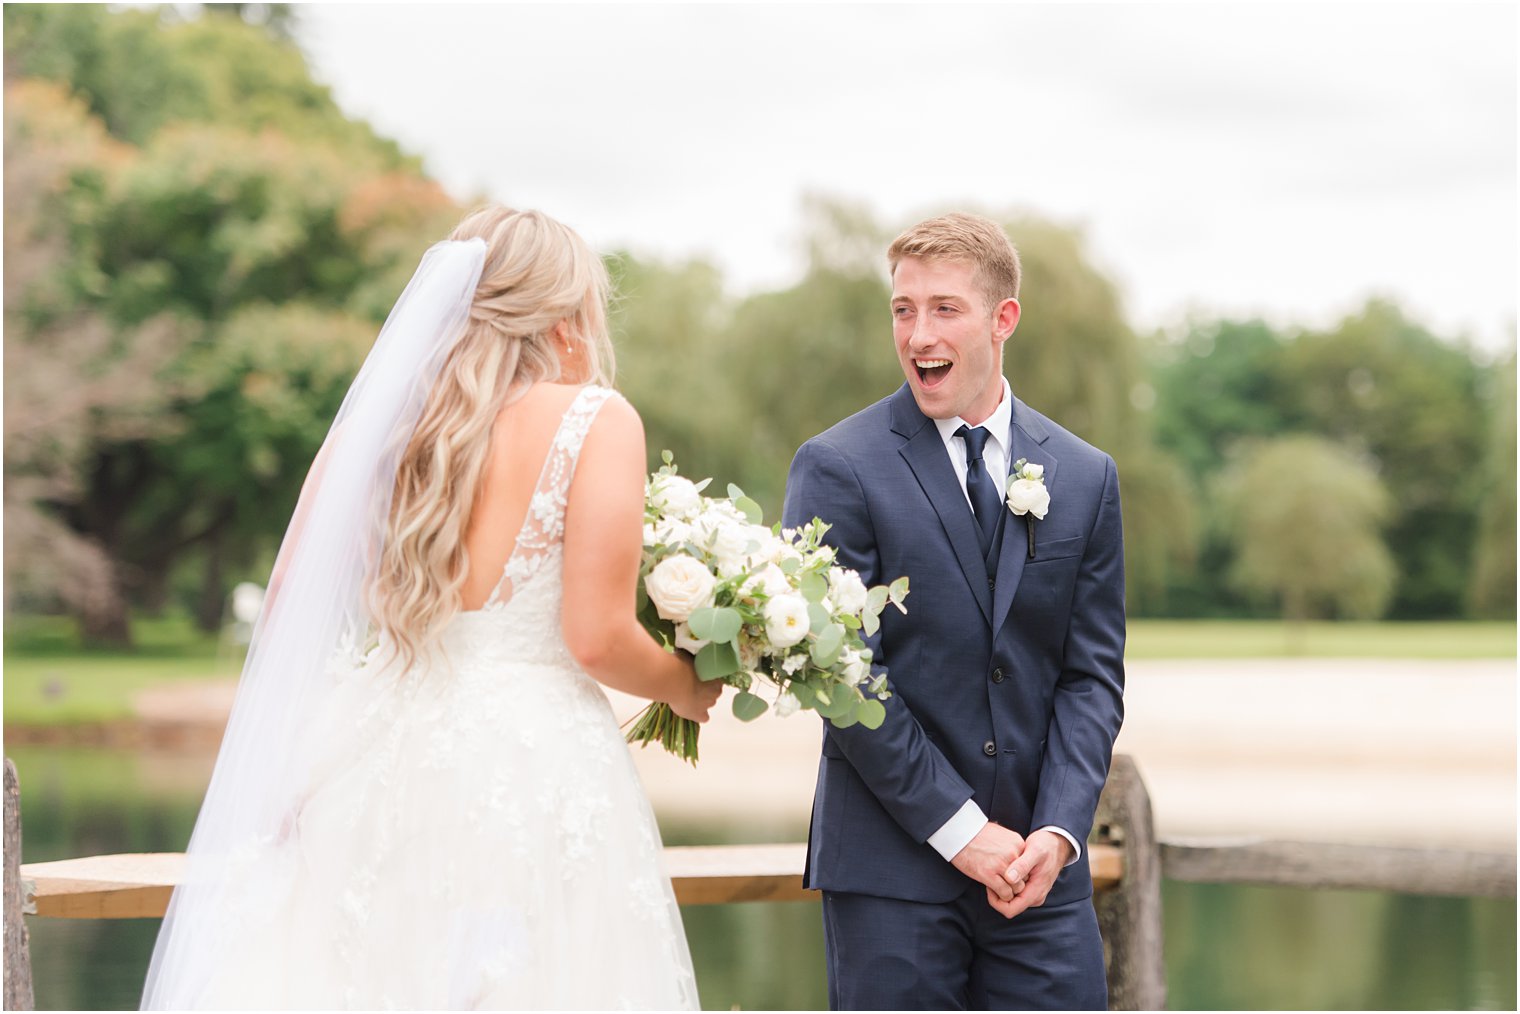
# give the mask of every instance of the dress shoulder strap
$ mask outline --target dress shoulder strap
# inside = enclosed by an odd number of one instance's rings
[[[488,599],[485,608],[501,605],[510,598],[514,586],[537,571],[551,550],[562,541],[567,497],[583,443],[600,409],[616,393],[609,389],[589,384],[580,390],[565,411],[549,449],[531,499],[527,514],[501,578]]]

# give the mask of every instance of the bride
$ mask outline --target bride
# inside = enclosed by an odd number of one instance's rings
[[[613,360],[605,313],[609,282],[600,260],[572,230],[543,214],[493,207],[474,213],[428,253],[388,319],[313,465],[281,548],[219,757],[149,969],[143,1008],[697,1008],[698,998],[678,909],[662,865],[659,832],[600,684],[669,704],[682,716],[705,722],[722,684],[699,682],[688,656],[663,652],[634,619],[643,514],[644,435],[635,409],[609,389]]]

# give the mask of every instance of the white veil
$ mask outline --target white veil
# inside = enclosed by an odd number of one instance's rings
[[[378,555],[399,462],[442,365],[464,331],[487,248],[483,240],[441,242],[430,248],[392,311],[344,401],[313,466],[281,546],[269,592],[255,629],[214,772],[188,847],[185,879],[174,892],[157,941],[141,1002],[144,1010],[195,1007],[249,914],[247,903],[271,885],[266,859],[284,836],[310,778],[315,746],[338,681],[333,666],[361,651],[371,636],[364,581]]]

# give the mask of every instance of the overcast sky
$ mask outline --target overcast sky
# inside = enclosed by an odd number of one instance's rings
[[[479,195],[553,213],[598,245],[667,257],[705,256],[717,262],[736,293],[791,283],[801,274],[801,195],[811,191],[864,202],[892,226],[959,205],[1033,212],[1084,228],[1094,260],[1118,282],[1137,327],[1174,326],[1189,314],[1263,314],[1281,323],[1327,324],[1375,293],[1391,296],[1444,335],[1468,334],[1490,349],[1512,342],[1517,307],[1516,9],[1512,4],[1045,5],[303,6],[298,38],[341,105],[420,156],[458,199]]]

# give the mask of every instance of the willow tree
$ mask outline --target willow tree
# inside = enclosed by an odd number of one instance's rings
[[[1393,502],[1371,467],[1336,444],[1314,435],[1296,435],[1269,439],[1250,447],[1222,478],[1219,491],[1222,514],[1235,553],[1231,579],[1246,592],[1277,600],[1284,618],[1295,625],[1314,617],[1373,619],[1381,615],[1392,593],[1396,574],[1393,559],[1380,534]]]

